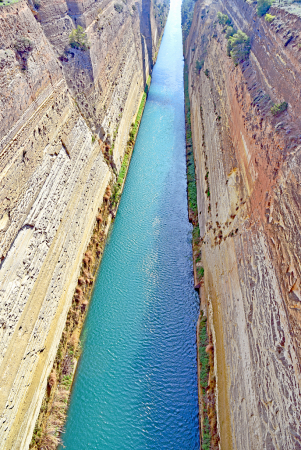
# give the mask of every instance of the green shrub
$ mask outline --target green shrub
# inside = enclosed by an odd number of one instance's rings
[[[17,39],[14,46],[18,53],[21,54],[28,53],[33,50],[33,45],[31,41],[27,38],[25,37],[21,37]]]
[[[231,25],[231,21],[227,15],[225,14],[220,13],[222,12],[218,12],[217,15],[219,24],[222,25]]]
[[[288,106],[288,103],[286,102],[281,102],[283,103],[274,104],[271,108],[271,113],[275,116],[286,110]]]
[[[258,0],[257,5],[257,15],[260,17],[266,14],[267,12],[270,8],[273,2],[273,0]]]
[[[204,65],[204,61],[203,59],[200,61],[197,60],[196,63],[196,67],[195,65],[196,69],[196,71],[198,74],[203,67]]]
[[[225,35],[228,40],[229,38],[229,37],[233,36],[236,32],[236,30],[232,27],[234,26],[228,26],[226,30],[226,35]]]
[[[270,14],[267,13],[265,16],[265,20],[270,23],[271,22],[275,19],[276,16],[274,16]]]
[[[208,383],[209,367],[209,356],[207,352],[206,353],[206,348],[208,344],[208,339],[206,321],[206,317],[202,316],[201,320],[200,321],[199,334],[200,338],[199,343],[200,370],[200,384],[201,388],[205,391],[207,387]]]
[[[14,45],[15,49],[17,53],[17,57],[21,66],[22,71],[27,69],[27,61],[29,54],[33,49],[33,44],[28,38],[24,37],[18,37]]]
[[[197,267],[197,275],[199,279],[203,277],[204,275],[204,268],[202,267]]]
[[[75,30],[74,28],[69,36],[69,43],[72,48],[75,48],[84,51],[88,50],[90,48],[90,44],[89,44],[87,35],[84,31],[82,27],[79,25]]]
[[[184,0],[182,1],[181,10],[181,19],[183,37],[183,41],[185,41],[187,37],[188,36],[192,21],[194,10],[195,5],[195,1],[193,0]]]
[[[198,241],[200,237],[200,232],[199,225],[195,225],[197,226],[194,226],[192,233],[193,241],[194,242]]]
[[[206,76],[206,77],[210,78],[209,74],[209,70],[207,68],[204,72],[204,73]]]
[[[137,9],[135,5],[132,5],[133,12],[134,11]]]
[[[114,5],[114,9],[119,13],[121,13],[123,10],[123,5],[119,4],[120,3],[115,3]]]
[[[63,385],[67,388],[70,388],[72,383],[72,375],[64,375],[61,383]]]
[[[237,65],[248,59],[251,47],[250,42],[250,38],[244,33],[240,29],[234,35],[229,37],[227,48],[227,52],[228,56],[231,56],[236,66]]]

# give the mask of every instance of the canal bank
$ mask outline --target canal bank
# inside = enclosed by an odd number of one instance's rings
[[[83,351],[74,383],[63,442],[67,449],[99,448],[104,449],[199,449],[197,380],[195,332],[199,306],[193,283],[191,240],[191,228],[187,215],[185,141],[182,44],[180,20],[180,2],[173,1],[154,72],[152,84],[146,105],[122,198],[113,228],[105,249],[83,334]]]
[[[127,146],[118,177],[111,157],[114,147],[114,143],[110,146],[100,142],[104,156],[112,170],[112,179],[106,189],[102,204],[99,208],[92,235],[84,256],[77,286],[75,290],[71,307],[68,313],[65,328],[61,338],[52,370],[48,378],[47,388],[43,400],[41,408],[34,430],[30,446],[30,450],[55,449],[61,442],[61,434],[64,429],[70,396],[78,361],[81,355],[81,343],[80,336],[86,317],[93,291],[95,278],[100,265],[109,232],[116,215],[126,178],[148,93],[152,77],[149,75],[135,119],[131,126]]]

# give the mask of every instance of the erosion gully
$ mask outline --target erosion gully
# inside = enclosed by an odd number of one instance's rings
[[[83,351],[74,382],[63,444],[67,450],[97,449],[102,450],[190,450],[199,449],[198,402],[196,348],[196,325],[199,309],[199,300],[193,286],[191,231],[187,209],[184,105],[182,40],[180,11],[181,0],[172,0],[170,11],[157,61],[153,73],[152,81],[120,205],[102,260],[82,337]]]

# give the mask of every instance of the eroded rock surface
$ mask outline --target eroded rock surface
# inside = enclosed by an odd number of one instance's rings
[[[202,306],[207,312],[213,334],[215,338],[218,418],[222,449],[301,449],[300,415],[301,411],[300,382],[301,340],[300,241],[300,192],[301,124],[300,84],[301,80],[300,35],[301,19],[275,7],[268,12],[277,17],[270,23],[257,16],[255,6],[241,0],[235,0],[206,2],[198,0],[195,5],[193,21],[185,46],[185,54],[189,72],[192,132],[197,177],[199,225],[202,242],[202,261],[205,273],[202,291]],[[248,60],[236,66],[227,54],[224,27],[217,22],[217,11],[228,15],[236,29],[240,29],[251,38],[251,52]],[[270,113],[273,103],[288,102],[288,109],[275,117]],[[205,64],[200,71],[196,65],[203,60]]]
[[[113,1],[85,1],[43,0],[35,3],[23,0],[0,9],[0,268],[0,449],[28,449],[37,417],[75,288],[81,264],[106,188],[119,169],[124,155],[131,125],[137,112],[147,78],[151,71],[168,10],[167,4],[144,1],[121,3],[119,10]],[[82,26],[88,38],[89,48],[85,50],[73,48],[69,45],[69,35],[78,25]],[[111,147],[110,158],[104,159],[104,144]]]

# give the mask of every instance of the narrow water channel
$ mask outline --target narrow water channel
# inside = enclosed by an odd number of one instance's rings
[[[63,442],[66,450],[85,450],[89,449],[108,450],[199,450],[196,350],[196,324],[199,306],[198,298],[193,288],[191,233],[187,212],[182,45],[180,18],[181,0],[171,0],[170,12],[157,62],[153,72],[152,82],[121,201],[113,229],[105,249],[83,335],[84,346],[73,389]]]

